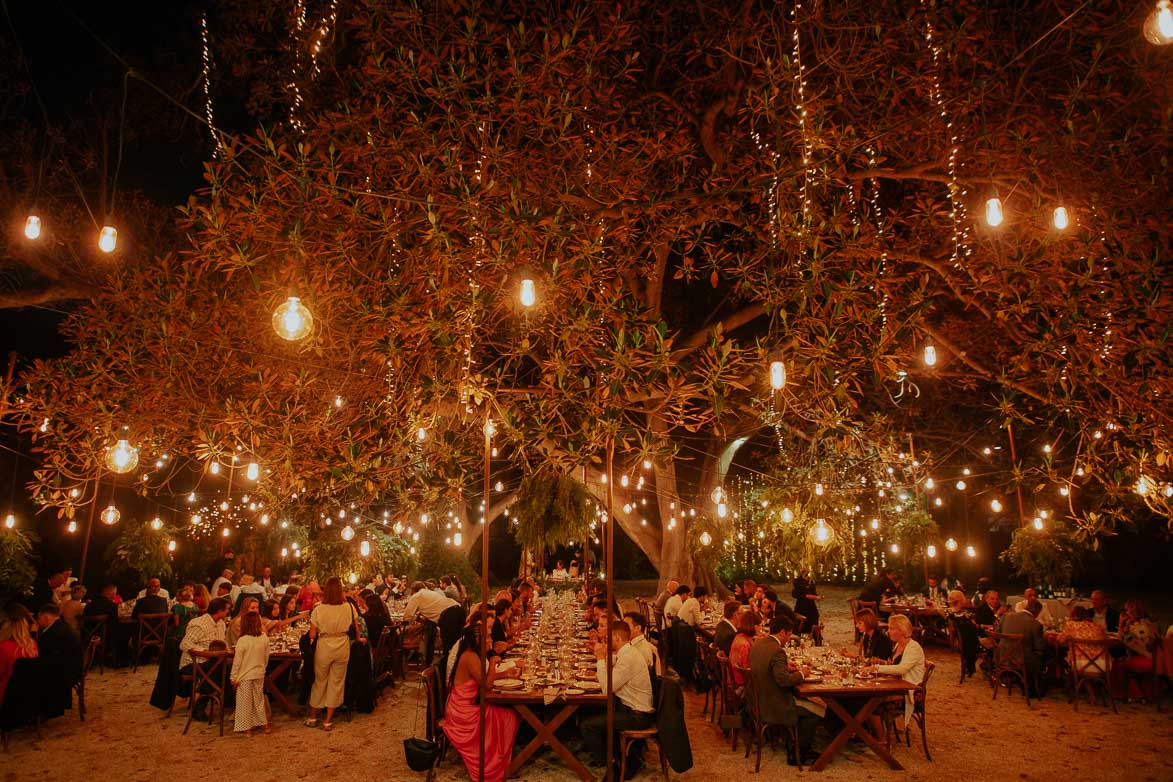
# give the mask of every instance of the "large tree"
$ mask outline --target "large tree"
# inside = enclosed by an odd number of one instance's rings
[[[600,470],[609,442],[617,449],[617,520],[664,577],[710,581],[712,569],[694,558],[690,530],[707,514],[730,442],[768,432],[785,444],[914,432],[935,444],[1012,424],[1019,437],[1063,444],[1063,457],[1046,469],[1070,468],[1113,502],[1168,442],[1169,239],[1162,207],[1168,203],[1168,53],[1145,48],[1132,11],[1007,5],[994,14],[982,4],[841,3],[786,7],[756,2],[546,4],[458,1],[338,4],[338,14],[291,21],[251,5],[222,5],[218,23],[235,32],[219,60],[257,88],[256,111],[282,119],[227,143],[179,222],[190,242],[113,278],[66,325],[74,353],[25,374],[20,413],[45,455],[38,497],[70,512],[72,485],[93,475],[106,446],[126,427],[149,463],[164,452],[195,459],[255,459],[267,468],[257,496],[320,531],[346,507],[375,521],[387,505],[400,520],[450,510],[464,525],[463,546],[476,540],[483,421],[496,423],[494,474],[574,473],[603,495]],[[275,307],[297,294],[316,318],[309,338],[285,344],[269,325]],[[178,459],[141,481],[145,492],[180,486],[189,462]],[[984,203],[997,195],[1008,217],[997,229],[980,222]],[[788,366],[788,387],[772,393],[765,368],[775,358]],[[521,279],[536,280],[538,304],[526,309],[517,299]],[[927,390],[925,405],[909,405],[898,390],[912,382]],[[1006,464],[1008,485],[1027,480],[1021,464]],[[918,356],[931,343],[941,362],[925,369]],[[1066,207],[1071,225],[1054,229],[1051,209]]]

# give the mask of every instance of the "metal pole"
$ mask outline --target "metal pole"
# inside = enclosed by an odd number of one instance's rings
[[[489,414],[489,406],[486,402],[484,422],[483,503],[482,529],[481,534],[482,558],[481,586],[482,590],[482,605],[488,606],[489,572],[489,532],[490,472],[492,424]],[[488,681],[489,672],[487,667],[489,638],[488,621],[488,610],[483,610],[481,619],[480,658],[481,673],[479,705],[479,737],[478,782],[485,782],[485,740],[487,709]]]
[[[612,617],[611,609],[614,603],[613,582],[614,575],[613,568],[613,465],[614,441],[612,436],[607,442],[606,461],[607,490],[606,495],[606,521],[605,525],[604,554],[606,605],[606,653],[607,657],[606,674],[607,695],[606,706],[607,754],[606,779],[610,782],[614,777],[614,770],[612,761],[614,754],[614,721],[613,660],[612,635],[610,628]]]

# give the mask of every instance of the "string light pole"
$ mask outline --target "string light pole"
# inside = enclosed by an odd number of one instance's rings
[[[483,508],[481,539],[481,571],[482,609],[488,608],[489,573],[489,529],[490,479],[492,444],[495,427],[490,416],[490,404],[486,400],[483,426],[484,438],[483,461],[483,484],[482,488]],[[479,651],[481,676],[480,680],[479,715],[479,735],[478,782],[484,782],[485,762],[485,740],[487,709],[489,663],[488,646],[489,641],[488,610],[482,610]]]

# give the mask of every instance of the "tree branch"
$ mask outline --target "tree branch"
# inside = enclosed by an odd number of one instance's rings
[[[10,293],[0,293],[0,309],[16,309],[56,302],[89,298],[93,295],[93,291],[69,285],[61,285],[35,290],[23,290]]]
[[[680,348],[672,353],[671,360],[675,362],[680,360],[704,345],[710,335],[719,330],[726,332],[734,330],[766,314],[765,306],[759,303],[755,303],[729,315],[713,324],[707,326],[684,340]]]

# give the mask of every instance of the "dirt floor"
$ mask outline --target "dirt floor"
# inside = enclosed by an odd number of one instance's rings
[[[0,780],[82,780],[86,782],[163,782],[194,779],[272,782],[333,779],[354,782],[425,779],[405,766],[401,741],[414,733],[418,686],[410,684],[386,691],[374,713],[340,721],[331,733],[306,728],[291,716],[276,715],[273,735],[250,738],[230,734],[220,739],[208,724],[195,723],[187,736],[181,735],[185,716],[182,702],[169,720],[147,703],[156,670],[152,664],[134,674],[127,670],[93,673],[88,680],[88,719],[81,724],[74,713],[44,724],[40,740],[29,730],[13,734],[7,755],[0,756]],[[928,655],[938,666],[930,688],[928,709],[931,762],[925,759],[914,731],[913,747],[895,750],[906,772],[890,772],[863,744],[853,743],[821,776],[827,780],[1007,780],[1117,780],[1167,782],[1173,778],[1173,706],[1163,714],[1148,704],[1120,704],[1120,714],[1084,705],[1076,713],[1061,690],[1028,708],[1020,693],[992,700],[990,686],[976,679],[959,685],[958,655],[938,646],[929,646]],[[704,780],[753,773],[753,760],[731,752],[719,729],[700,719],[701,700],[691,697],[689,725],[695,768],[672,779]],[[838,646],[851,639],[845,589],[826,588],[823,609],[829,642]],[[576,779],[551,752],[543,752],[523,770],[520,779],[550,782]],[[761,779],[795,775],[782,754],[765,749]],[[443,782],[468,779],[462,765],[450,754],[435,778]],[[639,779],[655,779],[659,774],[645,768]],[[820,732],[817,746],[830,740]]]

